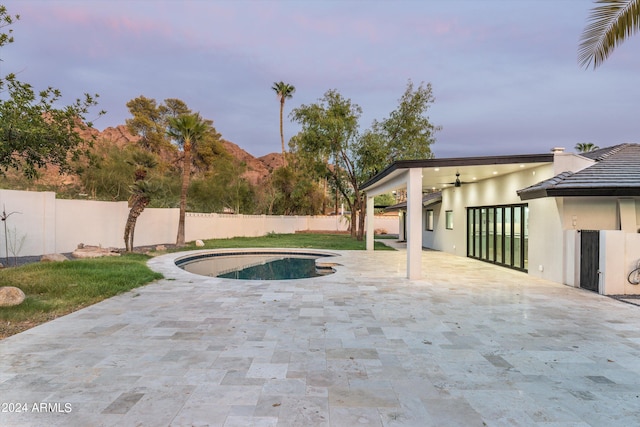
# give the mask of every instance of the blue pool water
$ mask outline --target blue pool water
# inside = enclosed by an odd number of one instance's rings
[[[309,278],[321,276],[335,272],[331,267],[316,266],[316,259],[331,255],[316,253],[284,252],[275,252],[239,251],[237,252],[212,252],[197,254],[176,260],[176,265],[191,273],[213,277],[248,280],[283,280]]]

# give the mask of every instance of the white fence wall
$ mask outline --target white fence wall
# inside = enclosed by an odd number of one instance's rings
[[[76,248],[79,243],[90,245],[99,245],[103,247],[119,247],[124,246],[123,234],[128,212],[127,202],[84,201],[80,200],[71,200],[57,199],[55,204],[56,210],[56,226],[55,230],[56,252],[69,252]]]
[[[0,231],[0,253],[4,259],[7,254],[7,245],[9,256],[16,252],[20,255],[39,254],[55,252],[56,244],[56,205],[55,192],[33,192],[6,190],[0,190],[0,206],[8,216],[3,222]]]
[[[623,281],[624,285],[623,294],[640,294],[640,285],[634,285],[628,282],[627,278],[631,271],[640,266],[640,233],[626,233],[624,243],[625,250],[624,265],[624,276]]]
[[[630,233],[620,230],[600,230],[600,257],[599,261],[600,281],[599,285],[601,294],[608,295],[640,295],[640,285],[634,285],[628,282],[627,277],[632,270],[637,267],[640,260],[640,233]],[[565,266],[565,284],[576,287],[580,287],[580,234],[575,230],[565,230],[565,250],[564,254]]]
[[[599,237],[599,292],[605,295],[613,295],[624,294],[626,278],[625,260],[626,256],[625,240],[626,236],[624,231],[616,230],[601,230]]]
[[[129,210],[126,202],[111,202],[56,199],[54,192],[34,192],[7,190],[0,190],[0,204],[9,216],[3,223],[7,228],[7,240],[3,228],[0,228],[0,256],[15,256],[38,255],[57,252],[61,253],[73,251],[79,243],[119,248],[124,247],[123,233]],[[240,215],[187,213],[185,222],[186,240],[236,237],[241,236],[261,236],[271,232],[280,233],[291,233],[308,230],[335,231],[346,231],[348,224],[338,216],[288,216]],[[174,243],[176,238],[179,210],[148,208],[139,217],[136,225],[134,242],[136,246]],[[375,229],[385,229],[390,234],[398,234],[398,217],[375,217]]]

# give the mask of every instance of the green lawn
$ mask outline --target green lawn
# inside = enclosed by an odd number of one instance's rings
[[[196,247],[194,242],[190,242],[187,246],[177,250],[209,249],[230,248],[261,248],[265,247],[282,248],[306,248],[323,249],[346,250],[366,250],[366,242],[353,239],[348,234],[326,234],[304,233],[297,233],[295,234],[271,234],[261,237],[239,237],[227,239],[213,239],[204,241],[205,245],[203,248]],[[379,242],[375,242],[375,250],[395,250]]]
[[[0,286],[14,286],[22,289],[26,296],[25,302],[16,307],[0,307],[0,339],[20,332],[37,325],[119,294],[162,278],[161,274],[153,272],[146,266],[149,256],[138,254],[124,254],[119,257],[109,257],[94,259],[74,260],[57,263],[35,263],[18,267],[7,268],[0,270]],[[270,234],[266,236],[252,238],[244,237],[206,240],[204,248],[197,248],[193,242],[182,248],[173,250],[256,247],[333,249],[338,250],[365,250],[365,242],[356,240],[345,234],[328,234],[300,233],[298,234]],[[377,242],[375,244],[375,250],[395,250]]]
[[[20,288],[26,295],[25,301],[17,307],[0,307],[0,339],[60,316],[72,312],[110,297],[143,285],[162,277],[162,275],[152,271],[146,266],[149,256],[139,254],[125,254],[119,257],[109,257],[50,263],[34,263],[19,267],[7,268],[0,271],[0,286],[14,286]]]

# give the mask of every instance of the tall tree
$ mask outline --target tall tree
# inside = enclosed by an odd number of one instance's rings
[[[321,213],[324,196],[314,177],[314,172],[307,166],[311,166],[300,157],[294,156],[290,156],[290,161],[288,166],[279,168],[273,171],[271,175],[270,180],[265,186],[270,186],[274,194],[270,213],[278,215],[316,215]]]
[[[397,108],[383,121],[374,121],[371,128],[360,135],[358,122],[362,109],[344,98],[336,91],[330,89],[318,103],[293,109],[292,118],[302,125],[302,131],[291,139],[297,155],[302,156],[309,162],[315,162],[318,168],[324,168],[324,172],[331,180],[333,185],[344,198],[351,212],[351,234],[355,237],[362,240],[364,232],[365,210],[365,199],[360,189],[362,184],[373,175],[396,160],[432,158],[430,147],[435,141],[435,132],[440,130],[440,126],[434,126],[426,115],[429,107],[434,101],[431,91],[431,85],[421,85],[416,89],[410,80]]]
[[[129,101],[126,105],[133,117],[125,120],[127,128],[132,134],[140,136],[140,145],[146,150],[158,153],[164,148],[171,146],[170,142],[166,134],[166,118],[154,99],[141,96]]]
[[[363,110],[359,106],[344,98],[335,90],[328,90],[319,102],[309,105],[303,105],[293,110],[291,114],[294,120],[302,125],[302,131],[292,139],[296,148],[296,154],[302,157],[309,162],[316,162],[344,197],[351,212],[351,223],[355,225],[357,215],[361,205],[361,194],[359,188],[360,183],[356,161],[356,150],[358,143],[358,122]],[[352,237],[359,237],[355,226],[350,228]]]
[[[416,88],[411,80],[409,80],[404,93],[398,101],[398,107],[390,113],[388,117],[380,121],[374,120],[371,128],[366,131],[361,141],[359,153],[360,161],[366,175],[373,176],[387,166],[397,160],[427,159],[432,158],[431,146],[436,140],[435,135],[442,127],[432,124],[427,114],[428,110],[435,101],[430,83],[422,83]]]
[[[168,119],[169,127],[168,133],[171,139],[175,141],[182,150],[183,154],[182,169],[182,181],[180,198],[178,231],[176,242],[177,246],[184,246],[185,242],[185,218],[187,199],[187,195],[190,179],[192,158],[192,148],[199,140],[203,139],[210,128],[206,122],[202,119],[198,113],[193,114],[187,114],[176,117],[171,117]]]
[[[592,10],[588,20],[588,24],[584,30],[582,35],[578,53],[579,64],[587,68],[593,64],[594,69],[601,65],[611,54],[617,46],[623,43],[626,39],[640,30],[640,0],[595,0],[596,5]]]
[[[191,111],[182,100],[173,98],[165,99],[164,103],[158,104],[156,100],[142,95],[131,100],[126,104],[133,118],[126,119],[126,124],[128,129],[132,134],[140,136],[140,144],[145,150],[156,153],[167,152],[171,152],[175,150],[166,132],[169,118],[191,113]]]
[[[291,99],[295,90],[295,86],[281,82],[274,82],[274,83],[271,89],[275,91],[280,102],[280,131],[282,150],[283,159],[285,166],[287,163],[285,153],[285,147],[283,127],[283,114],[285,102],[286,99]]]
[[[62,96],[60,91],[51,87],[36,93],[31,85],[19,81],[15,74],[11,73],[6,76],[0,76],[0,91],[4,96],[0,103],[0,168],[21,170],[24,175],[31,178],[38,175],[38,169],[50,165],[57,165],[61,173],[70,171],[69,159],[77,158],[85,152],[84,141],[78,133],[79,128],[91,127],[91,123],[85,121],[85,117],[91,107],[97,105],[97,95],[86,94],[69,106],[57,108]],[[13,24],[20,17],[8,14],[5,6],[0,5],[0,28],[3,29]],[[0,47],[13,42],[12,28],[0,33]]]
[[[575,147],[575,148],[578,152],[582,152],[582,153],[594,151],[599,149],[600,147],[596,145],[593,143],[577,143]]]

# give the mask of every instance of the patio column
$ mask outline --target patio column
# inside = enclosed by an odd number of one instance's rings
[[[407,259],[407,277],[410,279],[421,279],[422,239],[422,168],[410,168],[407,186],[407,214],[405,219],[406,223]]]
[[[374,226],[374,198],[367,195],[366,202],[366,251],[374,251],[374,235],[375,231]]]

